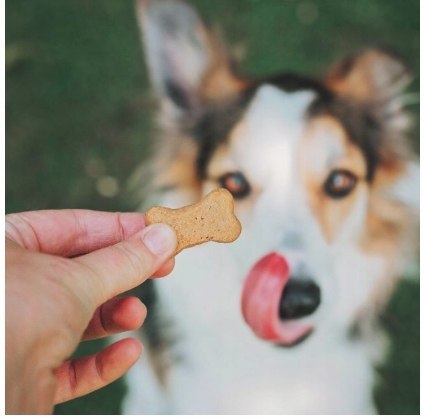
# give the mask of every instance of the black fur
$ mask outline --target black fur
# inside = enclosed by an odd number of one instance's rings
[[[189,134],[193,135],[199,146],[199,151],[196,166],[198,176],[203,180],[206,176],[206,171],[210,158],[218,146],[224,143],[228,140],[229,134],[232,129],[241,118],[256,90],[256,87],[245,91],[237,98],[233,101],[222,104],[214,104],[207,106],[190,130]]]
[[[379,157],[380,147],[382,143],[383,130],[379,121],[374,115],[373,111],[368,109],[366,105],[355,104],[334,96],[331,100],[323,100],[323,98],[318,98],[310,107],[310,116],[327,115],[332,116],[341,122],[349,138],[362,152],[366,161],[367,166],[366,181],[372,181],[376,168],[380,161]]]
[[[167,96],[170,98],[177,107],[186,111],[190,111],[192,104],[189,96],[178,84],[171,80],[166,80],[164,83]]]
[[[382,141],[382,129],[380,121],[375,115],[373,108],[348,101],[337,96],[317,80],[292,74],[283,74],[258,81],[245,91],[234,101],[219,105],[215,104],[206,107],[189,130],[189,134],[193,135],[199,146],[198,158],[196,164],[198,174],[201,179],[205,179],[209,160],[218,146],[228,141],[231,130],[242,117],[251,100],[260,86],[264,84],[269,84],[277,87],[287,92],[293,92],[303,90],[313,91],[317,96],[309,109],[307,117],[313,117],[321,115],[330,115],[339,120],[346,131],[350,140],[363,152],[367,165],[367,180],[372,181],[376,167],[379,163],[379,152]]]
[[[158,301],[156,288],[154,282],[155,280],[149,279],[139,286],[123,294],[135,296],[143,302],[147,308],[147,316],[141,330],[147,339],[143,341],[148,345],[152,352],[156,354],[167,352],[167,357],[172,359],[174,363],[180,361],[180,357],[172,350],[175,344],[178,340],[178,332],[173,321],[166,316],[163,310],[157,309]]]

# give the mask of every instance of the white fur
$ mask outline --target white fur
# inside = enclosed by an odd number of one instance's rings
[[[129,375],[129,392],[124,405],[124,413],[237,414],[337,414],[373,413],[372,389],[374,380],[371,358],[381,355],[371,354],[364,342],[348,340],[348,330],[355,315],[366,302],[376,282],[385,272],[384,260],[364,255],[356,242],[366,216],[367,194],[360,195],[336,241],[331,245],[326,242],[319,224],[307,204],[307,197],[298,172],[299,145],[304,134],[305,111],[315,96],[310,92],[285,93],[271,86],[264,86],[258,92],[240,123],[233,132],[233,147],[229,153],[233,164],[246,174],[258,193],[254,208],[244,213],[237,204],[236,209],[243,223],[243,232],[238,242],[227,246],[211,243],[185,251],[177,258],[175,270],[168,278],[157,281],[161,306],[175,325],[175,330],[180,338],[172,349],[183,358],[169,370],[166,390],[161,391],[146,362],[136,367]],[[281,348],[257,338],[243,320],[240,307],[242,282],[250,267],[262,256],[270,251],[279,251],[287,255],[294,270],[302,262],[322,290],[322,303],[316,312],[305,320],[314,327],[314,332],[305,342],[294,348]],[[164,202],[170,203],[165,195]]]
[[[295,349],[282,349],[259,340],[244,323],[239,308],[241,290],[236,280],[240,274],[238,267],[231,256],[217,245],[212,244],[190,250],[179,257],[175,271],[171,277],[158,282],[162,301],[182,338],[174,350],[183,355],[183,361],[175,366],[170,372],[168,392],[164,392],[164,400],[159,404],[157,413],[165,413],[162,406],[168,406],[173,413],[226,414],[328,413],[373,413],[369,390],[373,378],[368,359],[362,348],[348,343],[340,336],[331,336],[318,330],[301,346]],[[139,369],[137,373],[138,379],[129,381],[131,406],[126,404],[125,413],[143,413],[151,403],[150,397],[151,391],[147,385],[150,380],[150,374]]]

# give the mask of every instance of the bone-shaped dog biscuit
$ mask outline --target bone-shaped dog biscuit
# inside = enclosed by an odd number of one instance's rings
[[[169,225],[176,231],[177,238],[177,242],[176,254],[185,249],[205,242],[212,241],[223,243],[227,243],[232,242],[237,239],[241,232],[241,225],[234,213],[234,205],[233,198],[229,191],[220,187],[207,195],[198,203],[177,209],[172,209],[161,207],[153,207],[145,213],[145,219],[147,224],[160,223],[165,223]]]

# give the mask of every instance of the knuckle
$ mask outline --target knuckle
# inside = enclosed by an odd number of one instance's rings
[[[105,286],[106,286],[105,282],[102,277],[102,272],[98,269],[93,266],[83,258],[72,259],[74,266],[74,275],[80,278],[76,278],[83,288],[80,292],[90,299],[88,306],[91,307],[95,306],[98,302],[97,297],[106,293]],[[81,277],[83,277],[85,281],[81,281]]]
[[[101,353],[97,354],[96,355],[94,361],[96,371],[98,378],[101,382],[104,381],[105,381],[104,376],[104,366],[102,360]]]
[[[102,333],[107,334],[105,335],[109,334],[109,328],[107,320],[107,316],[105,312],[105,304],[102,304],[99,309],[98,314],[99,312],[99,325],[101,329]]]
[[[153,267],[154,263],[152,256],[144,249],[142,245],[138,246],[134,246],[134,242],[132,244],[124,242],[117,245],[118,252],[119,251],[125,259],[125,262],[128,266],[131,271],[131,275],[135,277],[135,279],[139,279],[143,277],[147,274],[150,274]]]
[[[96,305],[97,301],[95,297],[98,293],[99,288],[102,284],[98,273],[89,265],[80,260],[74,259],[56,258],[52,263],[52,272],[56,272],[56,281],[57,279],[68,296],[68,300],[73,302],[73,305],[80,308],[78,317],[83,318],[85,322],[91,315],[92,308]]]
[[[22,246],[22,247],[30,249],[39,250],[40,248],[40,244],[36,232],[26,220],[22,214],[17,213],[15,214],[10,214],[6,215],[5,220],[5,233],[6,237]]]
[[[115,216],[116,216],[117,229],[118,233],[118,240],[121,241],[125,240],[126,239],[125,228],[124,229],[123,215],[121,212],[117,212]]]
[[[68,368],[68,373],[69,379],[70,391],[73,396],[77,395],[78,385],[78,381],[76,359],[72,359],[69,361]]]

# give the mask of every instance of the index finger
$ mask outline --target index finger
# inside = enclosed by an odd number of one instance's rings
[[[6,236],[28,250],[69,257],[87,253],[125,240],[146,226],[143,213],[115,213],[87,210],[72,210],[46,210],[8,214],[5,223]]]

